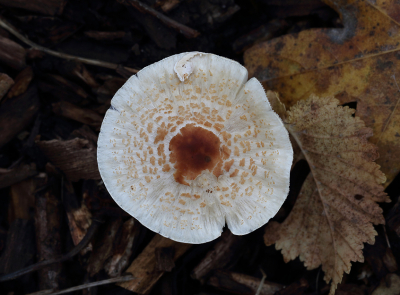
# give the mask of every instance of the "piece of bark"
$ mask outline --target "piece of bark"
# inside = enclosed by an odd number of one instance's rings
[[[155,249],[156,263],[156,269],[159,271],[170,272],[175,267],[174,256],[175,249],[172,247],[163,247],[161,248],[159,247]]]
[[[23,130],[30,125],[39,109],[40,103],[37,94],[37,90],[35,85],[31,85],[25,93],[17,97],[8,100],[0,105],[0,147],[4,146],[7,143]]]
[[[0,257],[0,272],[5,274],[13,272],[18,270],[22,268],[28,264],[33,261],[35,254],[35,242],[33,222],[23,219],[17,219],[12,222],[8,231],[5,249]]]
[[[222,235],[218,242],[214,245],[213,249],[209,251],[198,265],[194,269],[191,274],[191,277],[198,280],[203,281],[210,272],[216,269],[222,268],[230,262],[235,255],[239,256],[238,252],[243,245],[243,238],[240,236],[234,235],[229,231],[225,231]]]
[[[72,181],[77,181],[81,179],[101,179],[97,164],[96,149],[90,147],[89,141],[84,139],[77,138],[65,141],[61,140],[39,141],[37,144],[43,152],[54,165],[64,172],[68,179]]]
[[[301,295],[309,288],[309,284],[307,280],[305,279],[301,279],[298,281],[296,281],[288,286],[280,290],[273,295]]]
[[[96,128],[99,130],[103,119],[98,113],[92,110],[88,109],[81,108],[65,101],[61,101],[53,104],[53,112],[58,115],[83,123]]]
[[[22,0],[11,0],[13,1],[5,0],[0,0],[0,4],[9,7],[18,8],[41,13],[47,15],[61,15],[65,6],[67,2],[66,0],[28,0],[30,1]]]
[[[90,38],[101,41],[109,41],[117,39],[121,39],[125,37],[126,33],[123,31],[106,32],[104,31],[87,31],[83,33]]]
[[[15,84],[12,86],[7,95],[7,98],[11,98],[22,94],[25,93],[33,78],[33,72],[32,67],[28,66],[17,75],[14,80]]]
[[[8,74],[0,73],[0,101],[6,94],[11,87],[13,84],[14,86],[14,80],[7,75]]]
[[[28,220],[32,217],[33,210],[35,206],[35,202],[34,193],[36,187],[34,179],[30,178],[17,183],[11,186],[10,193],[10,204],[8,208],[8,219],[10,224],[17,219],[23,219]]]
[[[123,271],[127,268],[129,261],[130,256],[132,255],[134,242],[137,240],[139,232],[139,226],[135,226],[135,222],[134,218],[129,218],[123,225],[115,244],[112,255],[105,265],[105,270],[110,277],[115,277],[120,276]]]
[[[21,70],[26,67],[26,50],[22,46],[15,42],[7,38],[0,36],[0,63],[8,66],[14,69]],[[0,0],[0,2],[3,1],[5,0]]]
[[[73,103],[80,103],[85,102],[85,99],[89,96],[87,92],[81,87],[75,83],[70,81],[63,77],[58,75],[50,74],[46,74],[39,77],[38,85],[40,90],[46,93],[49,93],[56,98],[63,101],[67,101]]]
[[[34,163],[30,163],[32,164],[21,165],[13,169],[0,174],[0,189],[3,188],[10,186],[19,182],[25,179],[33,176],[37,174],[36,166]]]
[[[174,262],[185,253],[193,245],[176,242],[174,241],[156,234],[140,255],[135,259],[126,271],[133,274],[135,278],[131,281],[118,284],[120,286],[128,290],[141,294],[147,294],[164,273],[163,271],[159,271],[156,269],[157,265],[155,253],[155,248],[172,247],[175,249]]]
[[[47,176],[45,181],[38,188],[38,193],[35,194],[35,223],[36,239],[37,257],[39,261],[56,259],[62,255],[62,249],[61,228],[62,224],[61,220],[63,212],[59,195],[60,188],[56,181],[56,178],[52,177],[47,182]],[[63,280],[61,276],[63,268],[61,263],[57,263],[38,270],[38,281],[39,289],[59,289]]]
[[[113,245],[117,234],[122,224],[122,220],[120,218],[109,222],[101,232],[101,233],[97,238],[94,244],[93,249],[94,249],[89,258],[87,270],[90,276],[97,274],[101,270],[102,270],[105,263],[112,255]]]
[[[78,138],[85,139],[89,141],[88,146],[91,148],[97,148],[97,143],[98,137],[92,130],[89,126],[85,125],[83,125],[83,126],[77,129],[72,132],[69,139]]]
[[[68,180],[64,180],[62,189],[63,195],[63,205],[66,211],[68,220],[68,224],[72,240],[75,246],[79,244],[85,236],[88,230],[92,223],[92,215],[86,206],[82,201],[78,200],[71,182]],[[82,256],[93,249],[92,243],[89,243],[86,248],[81,251]]]
[[[236,294],[247,295],[251,295],[255,294],[259,287],[261,279],[247,275],[239,273],[222,270],[216,270],[206,283],[221,290],[231,293]],[[264,281],[264,282],[261,288],[260,295],[272,295],[276,292],[282,289],[285,286],[272,282]]]

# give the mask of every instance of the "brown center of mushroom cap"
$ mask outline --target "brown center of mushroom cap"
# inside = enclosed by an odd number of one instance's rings
[[[174,166],[176,170],[174,177],[177,182],[186,185],[190,185],[184,180],[193,180],[202,173],[203,170],[208,170],[218,177],[221,174],[220,169],[222,162],[220,147],[221,143],[218,137],[212,132],[203,128],[194,126],[194,124],[188,124],[180,130],[180,133],[176,134],[171,140],[169,145],[170,155],[170,162],[175,164]]]

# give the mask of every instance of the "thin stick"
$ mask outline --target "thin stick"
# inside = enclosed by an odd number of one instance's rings
[[[55,295],[67,293],[92,287],[118,282],[122,282],[127,281],[134,279],[135,278],[131,275],[127,275],[123,276],[109,279],[106,279],[101,281],[89,283],[84,284],[73,287],[58,291],[54,292],[53,291],[52,289],[48,290],[43,290],[38,292],[27,294],[28,295]]]
[[[386,230],[385,224],[381,225],[383,226],[383,228],[387,244],[389,248],[391,248],[391,244],[390,243],[387,235]]]
[[[92,223],[87,232],[85,236],[80,242],[79,244],[74,247],[71,251],[64,255],[56,259],[53,259],[40,262],[37,263],[22,269],[6,275],[0,276],[0,282],[11,280],[26,274],[40,269],[51,264],[60,263],[64,261],[68,260],[80,252],[89,242],[93,236],[99,226],[103,222],[98,220],[93,219]]]
[[[179,23],[172,19],[162,14],[161,13],[137,0],[117,0],[119,3],[132,6],[138,10],[142,12],[147,13],[157,18],[166,25],[176,30],[187,38],[194,38],[200,35],[200,32],[197,31],[191,28]]]
[[[261,280],[257,290],[255,294],[256,295],[260,295],[262,288],[264,284],[264,282],[267,276],[266,275],[264,271],[262,271],[264,270],[260,268],[260,270],[263,276]]]
[[[18,32],[18,30],[4,19],[5,18],[0,17],[0,26],[12,34],[20,40],[34,49],[48,54],[54,56],[65,59],[78,61],[87,64],[107,68],[115,70],[122,68],[133,74],[137,73],[139,70],[127,67],[124,67],[118,64],[107,62],[96,60],[85,58],[63,53],[46,48],[33,42]]]

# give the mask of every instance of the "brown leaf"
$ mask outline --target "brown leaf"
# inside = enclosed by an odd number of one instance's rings
[[[398,127],[400,123],[400,79],[400,39],[399,28],[400,13],[398,3],[394,1],[331,0],[326,2],[339,12],[345,28],[321,29],[314,29],[281,37],[254,46],[245,53],[244,60],[250,76],[254,76],[261,80],[265,88],[278,92],[282,101],[289,107],[313,93],[321,97],[336,96],[342,104],[353,101],[357,101],[357,114],[373,131],[372,142],[378,145],[381,155],[377,162],[387,176],[389,184],[400,171],[400,132]]]
[[[270,104],[272,108],[279,116],[282,120],[284,120],[286,115],[286,107],[281,101],[279,98],[279,97],[278,93],[268,90],[267,92],[267,96]]]
[[[354,110],[347,107],[337,107],[339,101],[331,97],[319,98],[313,95],[308,99],[297,103],[287,114],[287,128],[298,144],[310,166],[311,172],[304,183],[292,212],[282,224],[271,223],[267,226],[264,238],[267,245],[276,244],[276,248],[281,250],[286,262],[299,256],[309,270],[322,266],[326,282],[332,281],[330,294],[334,294],[337,284],[341,282],[343,272],[349,273],[352,261],[363,261],[363,242],[373,244],[376,233],[372,224],[385,224],[381,209],[376,202],[390,202],[381,185],[385,180],[385,176],[374,161],[378,156],[377,147],[366,140],[372,135],[372,130],[365,127],[364,123],[359,117],[352,117]]]

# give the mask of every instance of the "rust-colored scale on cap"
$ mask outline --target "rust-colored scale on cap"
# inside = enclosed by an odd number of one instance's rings
[[[172,138],[169,145],[170,155],[170,162],[175,164],[174,167],[177,171],[173,174],[175,179],[179,184],[190,185],[184,180],[193,180],[202,173],[203,170],[209,170],[211,173],[218,164],[222,164],[222,160],[220,150],[220,139],[212,132],[200,127],[195,127],[194,124],[188,124],[180,130],[180,132]]]

